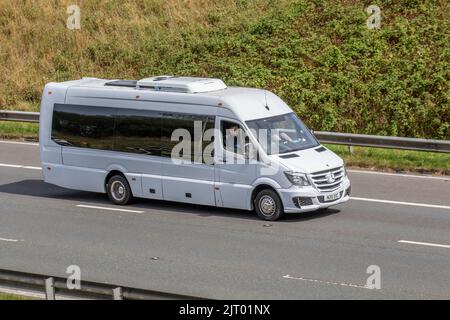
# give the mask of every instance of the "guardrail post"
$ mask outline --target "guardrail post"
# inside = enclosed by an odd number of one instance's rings
[[[349,145],[348,148],[350,155],[353,155],[354,151],[354,149],[352,145]]]
[[[46,299],[49,300],[55,300],[55,292],[54,279],[55,278],[51,277],[47,279],[46,278],[45,283]]]
[[[121,287],[116,287],[118,288],[113,289],[113,300],[123,300],[123,292]]]

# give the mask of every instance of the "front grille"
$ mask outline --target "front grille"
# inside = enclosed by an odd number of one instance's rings
[[[339,200],[341,198],[342,198],[343,191],[342,190],[339,194],[339,198],[335,200],[327,201],[325,201],[325,196],[319,196],[317,197],[320,203],[334,202],[335,201]]]
[[[298,208],[300,208],[304,206],[308,206],[313,205],[312,198],[308,197],[296,197],[292,199],[294,203]]]
[[[344,167],[337,167],[337,168],[316,172],[311,174],[312,181],[317,189],[321,192],[331,192],[338,189],[341,185],[344,177]]]

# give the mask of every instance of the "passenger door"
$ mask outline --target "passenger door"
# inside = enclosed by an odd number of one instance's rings
[[[203,144],[203,133],[214,126],[214,117],[187,114],[173,113],[163,113],[162,121],[162,170],[163,194],[164,200],[183,202],[205,205],[216,205],[214,190],[215,177],[213,163],[205,163],[202,156]],[[191,147],[180,150],[177,149],[182,141],[189,142]],[[173,133],[178,140],[173,142],[172,138]],[[198,143],[202,144],[198,149]],[[183,136],[183,133],[190,137]]]
[[[216,189],[219,189],[220,199],[220,205],[224,207],[243,209],[251,209],[250,199],[252,190],[252,183],[255,181],[257,172],[257,163],[256,159],[246,159],[246,144],[251,142],[244,128],[238,121],[226,118],[218,117],[216,123],[217,132],[221,132],[215,140],[215,156],[216,178]]]

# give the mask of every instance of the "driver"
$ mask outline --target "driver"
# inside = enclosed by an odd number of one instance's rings
[[[233,125],[229,127],[226,131],[226,149],[235,153],[236,153],[240,154],[243,147],[241,144],[241,135],[242,131],[239,125],[234,125],[233,123]]]

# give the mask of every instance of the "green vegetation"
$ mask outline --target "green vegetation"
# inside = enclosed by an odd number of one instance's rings
[[[342,157],[348,167],[363,168],[374,170],[401,172],[415,172],[433,174],[441,174],[450,175],[450,154],[426,152],[371,148],[361,147],[354,147],[352,153],[350,153],[348,146],[334,145],[328,145],[326,146]]]
[[[29,139],[27,138],[33,139],[37,139],[38,135],[38,124],[28,123],[10,122],[4,121],[0,121],[0,139],[13,139],[22,138]]]
[[[382,12],[381,30],[369,30],[366,25],[368,15],[364,9],[374,1],[306,0],[227,0],[217,1],[197,0],[131,0],[126,2],[89,0],[81,1],[81,30],[67,30],[66,25],[68,0],[36,1],[4,1],[0,9],[0,71],[4,75],[0,84],[0,108],[37,110],[43,85],[50,81],[60,81],[88,76],[111,78],[138,78],[161,74],[212,76],[223,78],[228,84],[268,88],[278,94],[292,106],[312,129],[317,130],[445,139],[450,139],[450,59],[449,30],[450,4],[445,0],[376,0]]]
[[[30,300],[25,297],[19,296],[18,295],[6,294],[0,293],[0,300]]]

